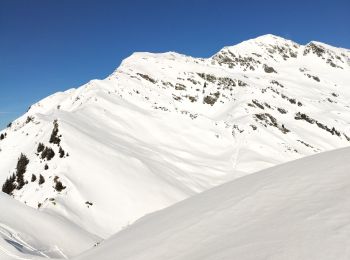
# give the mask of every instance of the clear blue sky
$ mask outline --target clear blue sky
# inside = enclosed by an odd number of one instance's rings
[[[29,105],[52,93],[79,86],[93,78],[104,78],[114,70],[125,57],[136,51],[162,52],[171,50],[194,56],[208,57],[224,46],[238,43],[244,40],[268,33],[276,34],[303,44],[315,40],[350,49],[350,0],[306,1],[274,1],[262,0],[258,1],[182,0],[150,0],[146,1],[120,0],[111,1],[103,0],[0,0],[0,130],[9,122],[25,112]]]

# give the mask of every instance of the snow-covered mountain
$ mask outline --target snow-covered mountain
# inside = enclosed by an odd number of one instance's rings
[[[4,189],[18,200],[41,212],[57,216],[96,236],[96,241],[109,236],[129,225],[146,214],[163,208],[210,188],[256,171],[288,161],[323,151],[350,145],[350,51],[313,41],[304,46],[273,35],[265,35],[221,50],[210,58],[194,58],[171,52],[162,54],[136,53],[124,60],[118,69],[105,79],[91,81],[83,86],[50,96],[31,106],[27,113],[13,122],[0,133],[0,183],[5,184]]]
[[[95,247],[74,260],[92,260],[97,259],[110,260],[114,259],[133,260],[161,260],[165,259],[180,260],[225,260],[229,259],[252,260],[268,259],[275,260],[293,259],[338,260],[350,258],[349,244],[350,234],[350,165],[348,161],[350,154],[349,147],[319,154],[267,169],[238,179],[197,195],[170,207],[142,218],[133,225]]]

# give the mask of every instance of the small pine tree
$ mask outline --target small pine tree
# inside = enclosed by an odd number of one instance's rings
[[[39,185],[43,184],[44,182],[45,184],[45,180],[44,177],[40,174],[39,179]]]
[[[25,123],[28,124],[28,123],[33,121],[34,119],[34,117],[30,116],[28,116]]]
[[[27,166],[29,163],[29,159],[22,153],[19,158],[17,163],[16,172],[17,181],[18,185],[17,188],[18,190],[22,188],[25,184],[24,178],[24,174],[26,171]]]
[[[60,141],[60,137],[58,135],[58,124],[57,120],[54,120],[53,124],[54,126],[53,130],[51,134],[49,142],[55,144],[59,145],[61,140]]]
[[[47,170],[49,169],[48,165],[46,164],[45,163],[44,169]]]
[[[11,195],[13,191],[16,187],[15,181],[16,177],[14,173],[13,175],[12,175],[8,178],[6,180],[2,187],[2,190],[3,192],[8,194]]]
[[[37,152],[39,153],[43,151],[45,147],[43,143],[39,143],[37,148]]]
[[[36,175],[32,174],[31,181],[31,182],[35,182],[37,178]]]
[[[43,151],[42,150],[41,158],[44,159],[46,158],[48,161],[52,159],[55,155],[55,153],[52,148],[48,147],[45,147]]]
[[[59,192],[65,189],[67,187],[63,185],[62,182],[58,181],[57,181],[55,185],[56,192],[57,190]]]
[[[63,158],[65,154],[65,152],[60,145],[59,150],[60,158]]]
[[[55,186],[54,187],[56,190],[57,191],[59,192],[65,189],[67,187],[63,185],[61,181],[60,181],[58,176],[55,176],[54,179]]]

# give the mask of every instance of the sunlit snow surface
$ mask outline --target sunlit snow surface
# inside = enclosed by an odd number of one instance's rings
[[[350,50],[336,48],[319,42],[312,42],[305,46],[271,35],[267,35],[230,47],[226,47],[208,59],[194,58],[171,52],[162,54],[136,53],[123,61],[119,68],[104,80],[93,80],[81,87],[52,95],[33,105],[26,114],[13,122],[11,126],[1,132],[7,136],[0,142],[0,184],[4,182],[15,170],[18,157],[23,153],[30,159],[24,178],[28,182],[22,189],[14,191],[14,199],[23,202],[23,208],[32,207],[38,215],[47,214],[64,222],[78,230],[82,240],[73,250],[63,244],[49,242],[42,244],[46,239],[40,235],[42,230],[35,232],[44,250],[54,250],[56,245],[62,253],[51,253],[50,257],[61,257],[78,253],[89,247],[85,240],[95,243],[125,228],[144,215],[166,207],[208,189],[268,167],[327,150],[350,146]],[[4,234],[14,234],[13,242],[7,243],[4,235],[0,245],[6,248],[18,248],[15,243],[19,243],[24,251],[18,255],[38,255],[37,249],[31,251],[18,241],[19,227],[15,224],[7,224],[3,209],[11,206],[1,206],[0,227]],[[62,159],[59,155],[59,146],[49,142],[54,124],[57,119],[61,148],[66,152]],[[40,142],[54,150],[55,156],[49,161],[42,159],[36,148]],[[57,192],[55,185],[58,179],[66,189]],[[45,182],[39,185],[38,181],[40,174],[45,178]],[[30,230],[23,233],[30,237],[34,235]],[[30,239],[22,241],[31,245]],[[38,178],[31,182],[33,174]]]
[[[97,259],[110,260],[114,259],[133,260],[161,260],[165,259],[180,260],[226,260],[231,259],[250,260],[271,259],[275,260],[288,259],[332,259],[336,260],[349,259],[350,255],[349,245],[350,233],[350,165],[348,161],[350,154],[350,148],[345,148],[334,151],[327,152],[280,165],[236,180],[202,193],[161,211],[146,216],[127,229],[122,231],[93,249],[74,259],[79,260],[92,260]]]

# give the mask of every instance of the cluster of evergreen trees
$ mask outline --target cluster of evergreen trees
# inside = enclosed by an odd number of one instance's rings
[[[19,190],[26,184],[24,180],[24,175],[26,171],[29,160],[26,155],[22,153],[18,159],[16,168],[16,172],[9,177],[5,182],[2,187],[2,191],[8,194],[12,194],[13,190],[17,189]]]
[[[49,142],[55,144],[59,145],[61,140],[59,135],[58,134],[59,129],[58,128],[58,124],[57,120],[54,120],[53,124],[54,126],[53,130],[51,134]]]
[[[6,193],[11,195],[15,189],[20,190],[27,183],[24,178],[24,175],[27,169],[27,165],[29,164],[29,160],[26,155],[22,153],[18,159],[16,170],[5,182],[2,187],[2,191]],[[60,158],[68,156],[65,152],[60,145],[61,137],[58,133],[59,132],[57,119],[53,123],[54,126],[49,140],[50,143],[58,145],[59,149],[59,154]],[[45,146],[43,143],[39,143],[37,149],[37,155],[41,157],[41,159],[45,159],[49,162],[55,155],[54,150],[50,147]],[[57,191],[61,191],[66,188],[61,181],[59,181],[57,175],[54,181],[55,183],[54,187]],[[39,185],[45,183],[45,179],[40,173],[38,181]],[[32,174],[31,178],[31,182],[35,182],[37,179],[37,175]],[[6,133],[0,135],[0,141],[6,137]],[[33,117],[28,117],[27,121],[33,121]],[[48,171],[48,164],[45,164],[44,169]]]

